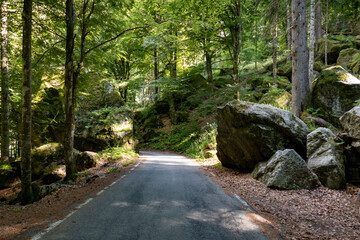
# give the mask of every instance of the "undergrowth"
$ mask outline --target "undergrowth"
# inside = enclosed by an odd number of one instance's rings
[[[110,147],[112,148],[108,148],[100,152],[99,151],[99,155],[109,161],[116,160],[124,158],[129,159],[135,159],[139,157],[139,155],[132,150],[123,148],[121,147]]]

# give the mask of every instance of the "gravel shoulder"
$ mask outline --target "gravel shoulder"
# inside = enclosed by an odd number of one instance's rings
[[[349,239],[354,240],[359,239],[360,233],[360,205],[355,203],[358,188],[349,184],[346,190],[333,190],[323,187],[319,187],[313,190],[296,190],[286,191],[269,189],[262,183],[252,178],[249,173],[243,173],[239,171],[231,169],[223,168],[218,160],[214,159],[205,161],[197,161],[201,167],[213,181],[219,185],[229,194],[236,194],[248,202],[252,208],[271,223],[284,239]]]

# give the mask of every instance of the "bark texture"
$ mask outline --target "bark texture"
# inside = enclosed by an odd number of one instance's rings
[[[7,48],[8,46],[8,22],[7,17],[8,19],[7,8],[7,1],[3,0],[5,1],[1,1],[1,160],[0,162],[4,162],[9,163],[9,77],[8,56]]]
[[[67,28],[66,39],[66,51],[65,74],[65,88],[64,92],[65,102],[65,126],[64,149],[64,155],[66,167],[66,176],[67,180],[74,180],[76,177],[76,172],[75,163],[73,159],[74,129],[75,131],[74,114],[75,116],[74,105],[75,101],[74,90],[74,61],[73,57],[74,47],[74,30],[76,18],[75,11],[75,7],[74,0],[66,0],[66,24]]]
[[[314,80],[313,70],[314,62],[315,44],[315,39],[316,41],[315,34],[315,0],[311,0],[310,5],[310,20],[309,39],[309,87]]]
[[[287,48],[289,52],[289,54],[287,58],[287,62],[290,62],[291,60],[291,46],[292,42],[291,31],[292,22],[291,17],[291,0],[287,0],[286,4],[287,18]]]
[[[155,88],[155,101],[157,101],[159,96],[159,87],[157,82],[156,82],[159,78],[159,72],[158,55],[158,51],[156,47],[154,50],[154,72]]]
[[[31,62],[32,53],[32,0],[24,0],[24,5],[22,18],[23,20],[23,52],[22,56],[23,68],[22,96],[23,100],[22,105],[22,117],[21,140],[21,200],[22,204],[32,203],[33,197],[31,182],[32,184],[31,161],[31,135],[32,113],[31,107],[32,99],[32,60]]]
[[[323,33],[322,28],[322,9],[321,0],[317,0],[316,2],[315,9],[315,42],[316,48],[315,46],[315,51],[318,51],[319,47],[318,41],[322,38]]]
[[[292,111],[296,116],[300,116],[300,113],[303,109],[306,95],[310,90],[309,86],[308,57],[307,39],[306,16],[306,4],[305,0],[292,0],[291,6],[292,16]]]
[[[273,51],[273,85],[276,85],[277,83],[277,63],[278,45],[278,12],[276,12],[275,15],[274,21],[273,42],[273,47],[272,45]]]

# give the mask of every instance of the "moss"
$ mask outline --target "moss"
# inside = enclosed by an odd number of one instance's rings
[[[311,88],[312,89],[316,86],[340,81],[344,82],[348,81],[348,72],[342,67],[337,65],[337,66],[330,67],[321,72],[319,77],[312,83]]]
[[[341,50],[339,57],[337,61],[337,64],[340,65],[346,69],[351,70],[352,66],[355,64],[358,59],[360,51],[354,48],[349,48],[347,49]]]

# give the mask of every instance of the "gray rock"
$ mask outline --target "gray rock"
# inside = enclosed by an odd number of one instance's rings
[[[346,188],[345,167],[344,162],[344,158],[342,148],[335,143],[335,136],[330,129],[324,128],[319,128],[307,135],[307,146],[308,166],[318,177],[321,183],[326,187],[333,189],[342,189]]]
[[[291,190],[304,189],[312,189],[316,187],[318,183],[318,178],[307,166],[304,160],[292,149],[286,149],[277,151],[266,164],[260,163],[255,169],[252,174],[254,178],[259,180],[264,183],[267,187],[279,189]]]
[[[360,106],[356,106],[347,112],[342,116],[341,115],[340,121],[343,128],[346,131],[349,136],[349,137],[360,140]],[[360,96],[356,96],[359,98]]]
[[[360,94],[360,80],[345,70],[340,66],[335,66],[326,69],[321,72],[319,77],[313,82],[312,86],[312,90],[311,99],[312,107],[316,109],[319,108],[323,118],[327,121],[338,127],[340,126],[339,118],[346,112],[353,108],[353,104],[359,98]]]
[[[217,113],[218,132],[217,139],[217,156],[224,166],[229,167],[234,167],[250,171],[252,171],[258,162],[267,161],[277,150],[294,149],[304,158],[306,157],[306,137],[309,132],[309,130],[305,123],[295,116],[290,112],[267,105],[258,104],[235,100],[222,107],[219,107]]]

